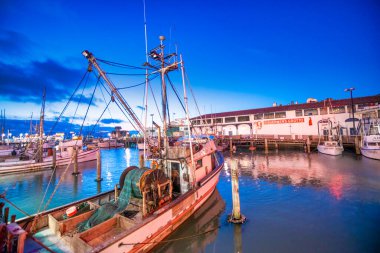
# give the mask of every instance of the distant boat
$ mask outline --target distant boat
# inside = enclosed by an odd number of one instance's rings
[[[119,148],[124,147],[124,144],[122,143],[117,142],[117,140],[115,139],[103,139],[103,140],[98,142],[98,144],[97,144],[99,148],[108,148],[106,149],[115,148]]]
[[[55,148],[48,145],[44,144],[45,150],[42,162],[37,162],[34,156],[36,154],[28,151],[28,156],[30,160],[20,160],[20,157],[6,159],[2,162],[0,162],[0,174],[21,173],[43,170],[50,169],[54,167],[53,155],[52,149]],[[74,162],[72,160],[72,155],[75,147],[78,151],[78,163],[92,161],[97,159],[97,155],[98,149],[85,151],[82,150],[82,140],[71,140],[69,141],[60,143],[58,147],[58,152],[56,152],[56,158],[55,165],[59,166],[67,165]]]
[[[344,150],[341,139],[340,138],[340,130],[339,125],[333,127],[332,125],[332,121],[329,119],[323,119],[318,122],[319,141],[317,147],[318,151],[323,154],[331,155],[335,156],[340,155],[342,154]],[[323,132],[328,134],[324,136]],[[321,133],[322,129],[324,131]],[[327,140],[324,139],[327,138]]]
[[[380,120],[378,119],[367,119],[367,123],[364,123],[362,128],[363,130],[362,135],[361,152],[363,156],[374,159],[380,160]]]

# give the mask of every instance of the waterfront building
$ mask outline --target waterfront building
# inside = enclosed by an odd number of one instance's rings
[[[378,118],[380,114],[380,94],[375,96],[359,97],[351,99],[344,99],[336,100],[329,98],[322,101],[318,101],[312,98],[307,99],[306,103],[292,103],[288,105],[277,105],[275,102],[272,107],[207,114],[192,118],[192,130],[194,134],[212,134],[220,136],[244,136],[272,138],[283,138],[302,139],[306,136],[318,136],[318,121],[324,119],[329,119],[335,124],[339,124],[342,136],[354,136],[357,132],[353,126],[353,121],[358,122],[355,127],[359,127],[359,119],[366,117],[371,117]],[[354,108],[355,117],[353,119],[352,108]]]

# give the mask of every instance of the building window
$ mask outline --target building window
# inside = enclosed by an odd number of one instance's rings
[[[328,108],[326,107],[322,107],[324,108],[320,108],[320,115],[324,115],[328,114]]]
[[[275,114],[275,118],[286,118],[286,112],[276,112]]]
[[[303,115],[303,111],[301,110],[296,110],[295,113],[296,117],[302,117]]]
[[[318,110],[316,109],[306,109],[305,108],[304,113],[305,116],[318,115]]]
[[[263,114],[255,114],[254,116],[254,120],[259,120],[263,119]]]
[[[234,117],[226,117],[225,119],[225,123],[227,123],[236,122],[236,118]]]
[[[194,125],[199,125],[200,123],[200,121],[198,120],[193,120],[192,123]]]
[[[212,120],[210,119],[206,119],[206,123],[209,124],[213,123],[212,122]]]
[[[264,119],[274,119],[274,113],[265,113],[264,115]]]
[[[216,118],[215,121],[215,123],[222,123],[222,118]]]
[[[345,113],[345,106],[339,106],[341,107],[336,107],[330,108],[330,113],[333,114]]]
[[[250,120],[249,116],[239,116],[238,118],[238,122],[241,122],[250,121]]]

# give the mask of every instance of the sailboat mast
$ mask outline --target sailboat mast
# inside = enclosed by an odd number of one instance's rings
[[[45,107],[46,93],[46,89],[44,86],[42,101],[40,116],[39,131],[39,140],[38,155],[37,153],[38,158],[38,162],[42,162],[43,160],[43,145],[44,123],[44,115]]]

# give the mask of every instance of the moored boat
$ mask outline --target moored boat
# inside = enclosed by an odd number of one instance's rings
[[[374,159],[380,160],[380,123],[379,119],[369,119],[367,120],[367,124],[363,123],[363,133],[361,147],[361,154],[366,157]]]
[[[333,127],[332,121],[329,119],[323,119],[325,120],[320,120],[318,123],[319,141],[317,147],[318,152],[324,154],[336,156],[342,154],[344,150],[340,136],[340,131],[339,124]]]

